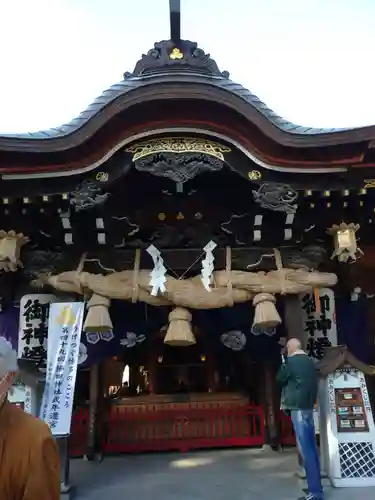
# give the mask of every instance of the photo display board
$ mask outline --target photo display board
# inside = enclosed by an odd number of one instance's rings
[[[337,429],[339,433],[356,432],[368,432],[369,428],[361,390],[360,388],[336,389],[335,390]]]

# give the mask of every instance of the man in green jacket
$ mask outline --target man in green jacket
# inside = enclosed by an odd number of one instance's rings
[[[287,356],[282,365],[277,375],[277,381],[282,389],[282,409],[291,416],[298,446],[300,451],[306,473],[307,484],[309,492],[305,500],[323,500],[324,496],[321,481],[319,455],[316,442],[313,414],[314,407],[317,399],[318,387],[318,376],[314,362],[307,355],[302,349],[299,339],[289,339],[286,346]]]

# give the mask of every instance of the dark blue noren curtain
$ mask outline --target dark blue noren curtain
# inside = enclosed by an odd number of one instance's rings
[[[0,336],[4,337],[11,342],[14,349],[18,349],[18,343],[19,321],[19,308],[13,306],[7,307],[4,311],[0,312]]]
[[[278,343],[279,339],[285,335],[283,322],[277,329],[275,335],[269,336],[264,334],[260,335],[254,335],[251,331],[254,314],[254,308],[251,302],[236,304],[232,307],[208,310],[195,310],[192,312],[193,316],[193,324],[202,331],[202,341],[207,343],[207,348],[215,349],[220,352],[222,350],[229,350],[220,342],[220,338],[223,333],[233,330],[241,330],[246,337],[246,341],[245,350],[250,360],[255,361],[267,360],[273,362],[278,362],[280,358],[280,346]],[[277,308],[282,318],[282,306],[281,301],[278,301]]]
[[[336,313],[338,344],[346,344],[351,353],[361,361],[365,363],[374,363],[374,346],[371,342],[369,331],[369,316],[368,314],[370,302],[365,296],[360,296],[357,301],[351,301],[349,296],[345,297],[336,298]]]
[[[116,356],[123,352],[129,355],[146,345],[145,341],[131,348],[125,350],[121,345],[121,340],[125,338],[128,332],[132,333],[147,337],[154,332],[159,330],[168,322],[168,310],[163,307],[155,307],[140,303],[133,304],[125,301],[111,300],[110,314],[113,325],[113,331],[114,337],[111,341],[100,340],[95,344],[87,343],[87,338],[85,333],[82,334],[82,341],[87,347],[87,358],[85,365],[93,364],[110,357]]]

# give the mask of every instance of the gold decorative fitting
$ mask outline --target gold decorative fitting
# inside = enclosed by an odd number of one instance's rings
[[[310,203],[310,208],[314,208],[315,206],[315,204],[314,203]]]
[[[331,257],[331,259],[337,258],[339,262],[356,261],[363,253],[361,249],[357,247],[356,232],[360,229],[360,225],[352,223],[348,224],[343,222],[339,225],[334,225],[325,232],[334,238],[334,251]]]
[[[185,218],[182,212],[179,212],[176,217],[177,220],[184,220]]]
[[[260,171],[256,170],[253,170],[248,172],[248,176],[249,180],[253,180],[252,181],[261,179],[262,176]]]
[[[67,200],[68,199],[68,195],[69,194],[66,193],[62,194],[62,198],[63,200]]]
[[[2,200],[4,205],[8,205],[9,203],[9,199],[7,198],[3,198],[3,200]]]
[[[367,179],[365,180],[364,181],[365,185],[364,188],[367,189],[375,188],[375,179]]]
[[[324,192],[324,196],[327,197],[329,197],[331,193],[329,190],[325,190]]]
[[[183,54],[177,47],[173,48],[170,54],[170,59],[175,60],[179,60],[183,59],[184,55]]]
[[[166,217],[165,213],[159,213],[158,216],[158,220],[163,221],[167,218]]]
[[[345,189],[343,193],[345,197],[346,196],[349,196],[350,193],[349,190]]]
[[[326,205],[327,208],[331,208],[332,205],[331,202],[327,202]]]
[[[224,153],[231,152],[230,148],[221,145],[212,141],[199,138],[179,137],[168,137],[164,138],[153,139],[136,144],[126,149],[126,152],[133,153],[133,162],[156,153],[174,153],[178,154],[189,153],[199,153],[209,155],[224,161]]]
[[[362,188],[360,191],[361,196],[362,195],[366,195],[367,193],[367,189],[366,188]]]
[[[96,175],[96,180],[100,182],[107,182],[109,178],[109,174],[106,172],[98,172]]]
[[[306,196],[312,196],[312,190],[307,190],[305,193]]]
[[[45,195],[45,196],[42,197],[42,199],[44,202],[48,202],[49,201],[49,197]]]
[[[30,203],[30,199],[26,197],[24,198],[23,199],[23,203],[25,204],[29,204]]]

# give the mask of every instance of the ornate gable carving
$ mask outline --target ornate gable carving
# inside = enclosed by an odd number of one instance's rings
[[[178,44],[170,40],[155,43],[153,48],[138,61],[134,69],[133,73],[127,72],[124,75],[124,79],[166,73],[180,72],[197,73],[210,76],[229,78],[229,73],[220,71],[216,62],[211,57],[198,47],[197,43],[186,40],[179,41]]]

